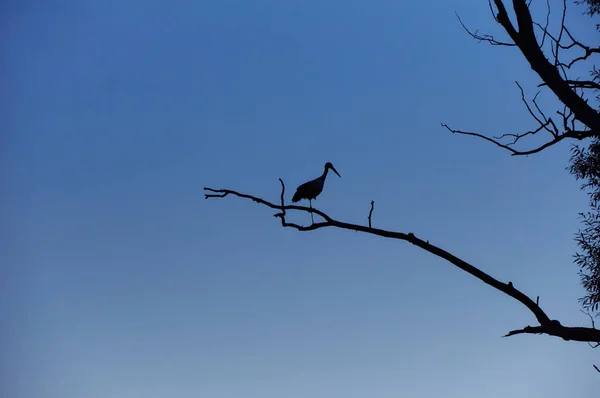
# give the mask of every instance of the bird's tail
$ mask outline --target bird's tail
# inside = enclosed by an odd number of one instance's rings
[[[292,198],[292,203],[295,203],[299,201],[300,199],[301,201],[301,196],[297,191]]]

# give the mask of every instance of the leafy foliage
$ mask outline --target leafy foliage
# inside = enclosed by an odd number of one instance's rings
[[[573,146],[569,170],[577,180],[583,180],[582,190],[587,191],[590,199],[589,204],[590,208],[588,212],[580,213],[584,227],[576,233],[576,241],[580,249],[574,256],[575,262],[580,268],[579,274],[581,278],[583,287],[588,294],[579,300],[585,309],[597,312],[600,316],[600,176],[600,134],[598,132],[587,147]],[[586,14],[592,16],[600,14],[600,0],[579,0],[574,3],[587,6]],[[594,82],[600,82],[600,71],[594,66],[591,74]],[[600,94],[596,94],[596,99],[600,101]],[[595,26],[600,30],[600,25]]]
[[[600,14],[600,0],[579,0],[574,2],[577,4],[582,5],[587,5],[588,9],[586,13],[591,16],[598,14]]]
[[[576,239],[581,251],[575,254],[575,262],[580,268],[579,273],[581,277],[583,286],[588,294],[581,299],[582,305],[589,310],[596,311],[600,308],[600,138],[595,138],[589,146],[583,149],[577,146],[572,149],[570,172],[579,180],[583,180],[582,189],[587,191],[590,198],[590,210],[586,213],[580,213],[585,227],[577,232]]]

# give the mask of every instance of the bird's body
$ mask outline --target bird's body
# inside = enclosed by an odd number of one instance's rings
[[[325,178],[323,176],[307,182],[300,185],[297,189],[292,199],[292,202],[295,203],[303,199],[311,200],[316,198],[323,190]]]
[[[317,198],[323,190],[325,180],[329,169],[332,169],[341,179],[340,175],[330,162],[326,162],[323,174],[319,177],[315,179],[302,184],[298,187],[295,193],[292,198],[292,202],[295,203],[303,199],[309,200],[310,207],[312,208],[312,200]],[[311,220],[312,218],[312,211],[311,213]]]

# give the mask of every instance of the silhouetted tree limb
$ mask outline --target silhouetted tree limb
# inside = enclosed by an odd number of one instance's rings
[[[368,217],[368,227],[371,228],[372,226],[372,215],[374,208],[374,202],[372,199],[371,204],[371,205]]]
[[[574,88],[586,89],[599,90],[600,88],[600,84],[594,81],[588,80],[565,80],[565,82]],[[548,85],[545,83],[540,83],[537,87],[543,87]]]
[[[459,22],[468,33],[477,40],[490,42],[495,45],[518,47],[533,71],[537,73],[543,82],[538,87],[548,87],[564,105],[566,110],[556,113],[562,116],[563,120],[560,131],[550,118],[536,116],[524,98],[522,88],[520,87],[522,99],[529,112],[538,124],[537,128],[523,133],[513,134],[506,134],[499,138],[491,138],[483,134],[451,128],[446,124],[441,124],[453,133],[478,137],[509,151],[513,156],[535,154],[565,139],[581,140],[587,138],[600,136],[600,114],[588,103],[583,90],[600,90],[600,85],[597,80],[600,76],[594,69],[595,78],[591,80],[578,80],[569,78],[566,73],[574,64],[586,60],[594,54],[600,54],[600,48],[587,45],[576,39],[565,25],[566,7],[566,0],[563,0],[563,7],[560,30],[556,36],[548,31],[550,5],[547,0],[548,9],[545,25],[538,23],[533,20],[526,0],[511,0],[516,17],[516,24],[511,21],[502,0],[493,0],[494,6],[489,2],[495,21],[502,26],[512,42],[500,41],[490,35],[473,33],[466,27],[459,17]],[[515,149],[514,145],[524,137],[538,133],[543,130],[548,131],[552,136],[547,142],[532,149]],[[581,55],[569,60],[562,60],[563,54],[560,50],[579,50]],[[550,61],[542,51],[548,37],[550,50],[554,59]],[[536,26],[542,33],[541,43],[539,43],[535,34]],[[511,142],[502,141],[502,138],[513,137]],[[533,103],[540,114],[542,113],[534,99]],[[577,127],[576,122],[583,126]]]
[[[508,46],[516,46],[516,44],[512,43],[502,42],[495,39],[492,35],[486,34],[481,35],[477,32],[479,31],[472,32],[466,27],[462,21],[462,19],[456,14],[459,21],[462,26],[469,35],[480,42],[483,41],[489,42],[491,45]]]
[[[534,25],[529,9],[525,0],[513,0],[513,7],[517,18],[518,32],[514,27],[507,14],[503,1],[499,0],[493,0],[498,10],[497,19],[526,58],[532,68],[563,103],[573,111],[575,118],[596,132],[600,132],[600,118],[597,111],[587,104],[585,100],[574,92],[561,76],[558,69],[548,61],[538,44],[534,31]],[[564,21],[562,27],[564,28]]]
[[[522,329],[510,331],[506,336],[526,333],[543,334],[559,337],[565,340],[569,340],[585,342],[600,342],[600,331],[593,328],[577,327],[568,327],[561,325],[559,321],[550,319],[537,303],[513,286],[512,282],[503,283],[479,269],[445,250],[417,237],[412,233],[407,233],[384,230],[363,225],[349,223],[336,220],[318,209],[294,205],[285,205],[284,201],[285,187],[283,181],[279,179],[282,188],[280,200],[280,204],[275,204],[259,197],[254,196],[227,189],[216,189],[205,187],[205,198],[222,198],[230,195],[250,200],[278,211],[273,217],[279,218],[283,227],[290,227],[302,231],[311,231],[327,227],[331,227],[362,232],[382,237],[406,241],[426,251],[447,261],[490,286],[515,299],[529,309],[538,321],[538,326],[528,326]],[[316,214],[325,220],[305,226],[286,221],[287,211],[291,210]]]
[[[483,139],[511,152],[513,156],[519,156],[535,154],[567,138],[574,138],[580,140],[588,137],[595,136],[590,132],[586,131],[572,130],[568,132],[559,134],[553,139],[535,148],[528,150],[519,150],[515,149],[510,145],[513,145],[521,138],[527,135],[534,134],[541,129],[519,134],[510,134],[516,137],[512,142],[505,144],[501,143],[499,140],[491,138],[479,133],[472,132],[454,129],[443,123],[441,125],[453,133],[464,135],[474,136]]]

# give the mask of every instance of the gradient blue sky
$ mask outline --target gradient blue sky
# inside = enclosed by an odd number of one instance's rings
[[[600,388],[600,378],[591,367],[600,357],[585,344],[538,336],[500,337],[509,330],[534,323],[532,315],[519,304],[445,262],[409,244],[335,229],[306,233],[281,228],[268,209],[237,199],[204,201],[202,186],[226,187],[278,200],[280,176],[288,185],[288,200],[295,186],[319,175],[325,162],[331,160],[344,178],[331,177],[315,205],[338,219],[365,223],[370,201],[375,199],[374,226],[418,234],[536,297],[549,314],[567,324],[589,325],[576,299],[583,294],[572,258],[578,214],[588,202],[566,170],[568,145],[526,158],[515,158],[481,141],[449,134],[439,122],[495,135],[534,125],[518,100],[517,79],[532,96],[539,82],[518,51],[475,43],[458,25],[456,10],[471,27],[499,34],[485,1],[347,1],[236,0],[188,1],[68,0],[47,2],[29,0],[4,4],[1,19],[3,62],[1,106],[3,175],[2,220],[4,241],[0,301],[2,321],[1,393],[8,398],[301,397],[593,397]],[[596,39],[594,31],[583,27],[582,38]],[[587,20],[573,7],[572,21]],[[307,215],[294,215],[293,220],[308,222]],[[541,101],[551,107],[551,96]]]

